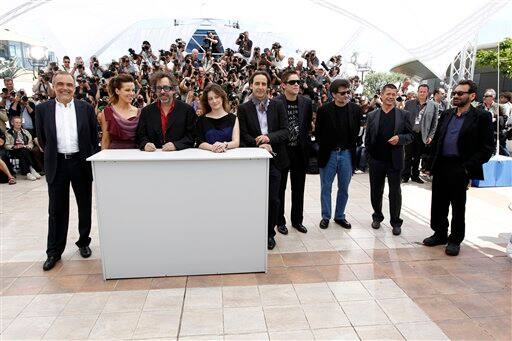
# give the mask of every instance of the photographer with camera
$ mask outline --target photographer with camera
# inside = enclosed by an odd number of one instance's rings
[[[319,67],[320,63],[318,57],[316,56],[316,52],[315,50],[311,50],[309,51],[305,51],[302,55],[301,57],[305,59],[307,63],[307,68],[310,69],[315,69]]]
[[[205,51],[210,50],[214,53],[219,53],[219,41],[216,37],[214,33],[215,32],[210,31],[204,37],[204,43],[203,47]]]
[[[42,95],[50,97],[54,97],[55,96],[51,83],[51,77],[40,70],[37,82],[33,85],[32,90],[35,95]]]
[[[158,59],[154,54],[152,51],[150,43],[147,41],[142,42],[141,51],[139,54],[141,55],[143,61],[144,61],[149,65],[150,65],[154,62],[159,60]]]
[[[1,106],[3,106],[7,111],[11,108],[10,107],[16,96],[16,91],[14,87],[14,83],[12,78],[8,77],[4,78],[4,87],[2,90],[0,105]]]
[[[241,33],[235,43],[235,44],[239,46],[238,52],[244,57],[246,58],[250,58],[253,44],[252,40],[249,39],[249,34],[246,30],[245,32]]]
[[[272,44],[271,50],[273,57],[273,65],[274,65],[280,69],[284,68],[281,64],[285,57],[283,53],[282,52],[282,47],[279,42],[276,42]]]
[[[96,56],[91,56],[90,59],[89,67],[91,71],[91,75],[93,76],[102,77],[102,76],[105,71],[101,65],[100,64]]]

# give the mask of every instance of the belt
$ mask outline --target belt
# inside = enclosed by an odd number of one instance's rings
[[[347,150],[349,149],[338,147],[334,147],[332,151],[334,151],[338,152]]]
[[[65,159],[70,159],[78,156],[79,154],[79,152],[74,152],[76,153],[58,153],[58,157],[59,156]]]

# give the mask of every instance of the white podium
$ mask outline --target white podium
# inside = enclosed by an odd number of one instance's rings
[[[269,152],[258,148],[238,148],[219,154],[197,149],[169,152],[158,151],[150,153],[137,150],[104,150],[88,158],[93,168],[103,273],[105,279],[208,274],[266,272],[267,236]]]

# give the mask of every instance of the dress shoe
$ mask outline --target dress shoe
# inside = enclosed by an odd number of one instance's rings
[[[300,224],[296,224],[292,225],[296,230],[302,233],[307,233],[307,229],[304,225]]]
[[[92,252],[89,246],[82,246],[84,247],[79,247],[80,254],[83,258],[87,258],[91,256]]]
[[[393,225],[392,230],[393,235],[397,236],[401,234],[401,227],[399,226],[394,226]]]
[[[277,231],[284,235],[287,235],[288,234],[288,230],[286,226],[287,225],[278,225],[277,227]]]
[[[379,229],[381,227],[381,223],[378,221],[373,221],[371,225],[372,228],[375,229]]]
[[[444,245],[447,243],[447,239],[445,238],[440,238],[435,234],[423,240],[423,245],[431,247],[434,246],[440,245]]]
[[[60,259],[60,256],[49,256],[43,265],[43,269],[44,271],[48,271],[52,269]]]
[[[325,229],[328,228],[329,224],[329,219],[322,219],[319,224],[319,226],[321,229]]]
[[[458,244],[452,243],[448,243],[445,250],[446,255],[453,256],[457,256],[459,253],[460,249],[460,245]]]
[[[413,177],[415,178],[411,178],[411,180],[419,184],[423,184],[424,182],[421,178],[417,177]]]
[[[401,181],[403,183],[407,183],[409,180],[409,178],[402,178]]]
[[[351,229],[351,224],[345,219],[335,219],[334,221],[339,225],[346,229]]]
[[[273,250],[275,248],[276,244],[274,237],[269,237],[268,240],[267,249],[269,250]]]

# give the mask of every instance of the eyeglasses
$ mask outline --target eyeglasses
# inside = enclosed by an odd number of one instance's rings
[[[348,91],[343,91],[335,92],[338,94],[343,96],[350,93],[350,90],[346,90]]]
[[[455,91],[451,93],[452,97],[456,96],[454,95],[461,96],[465,94],[469,94],[471,92],[467,91]]]
[[[165,90],[163,91],[168,92],[174,90],[174,87],[165,85],[166,86],[156,86],[155,89],[158,93],[159,92],[162,90]]]
[[[286,84],[291,85],[299,85],[301,81],[299,80],[290,80],[286,82]]]

